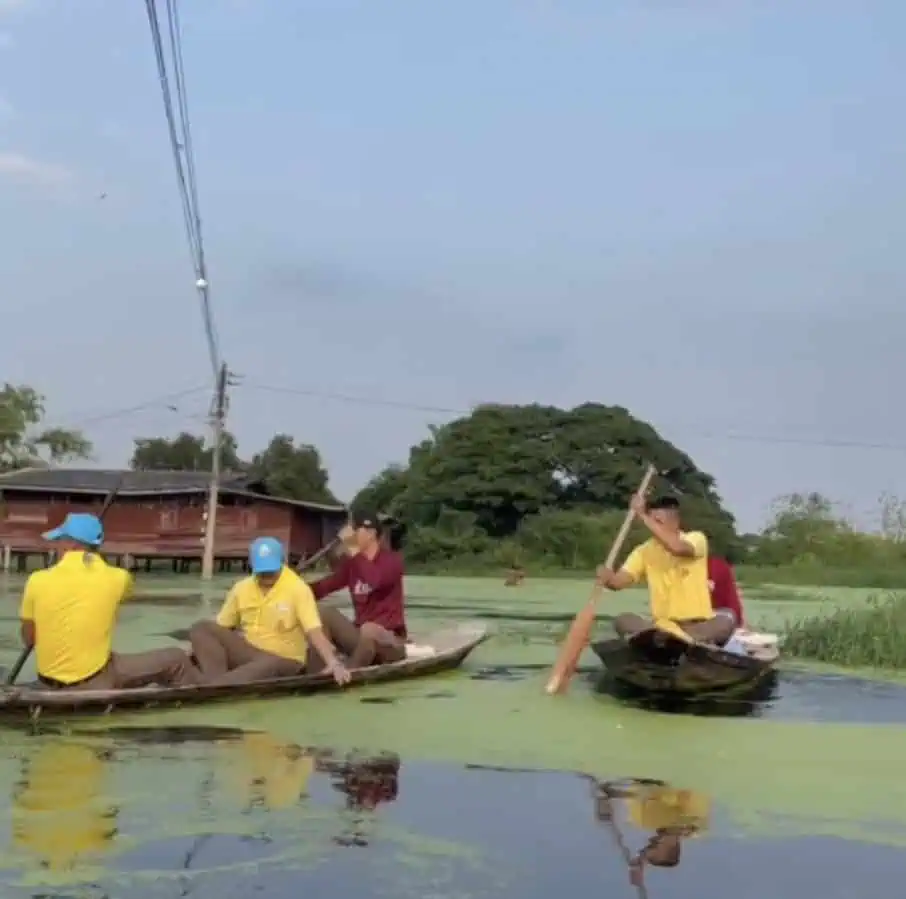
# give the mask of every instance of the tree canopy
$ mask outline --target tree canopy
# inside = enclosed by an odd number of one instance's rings
[[[249,468],[253,475],[262,479],[272,495],[300,499],[328,504],[337,504],[338,500],[328,487],[328,474],[316,447],[309,444],[295,444],[293,436],[278,433],[263,451],[255,455]]]
[[[638,488],[648,461],[662,473],[655,490],[680,492],[688,525],[706,530],[715,546],[725,553],[736,549],[735,521],[722,505],[711,476],[699,470],[689,456],[661,437],[651,425],[637,419],[622,407],[588,403],[569,410],[539,405],[484,405],[470,415],[432,429],[429,438],[411,449],[408,467],[391,467],[373,478],[354,500],[354,504],[377,501],[411,527],[435,529],[430,538],[440,535],[503,540],[547,522],[561,531],[565,525],[576,529],[579,515],[602,515],[626,508],[633,492]]]
[[[134,443],[134,451],[129,466],[134,470],[147,470],[210,471],[214,447],[208,445],[204,437],[187,432],[183,432],[173,439],[159,437],[149,438],[135,438]],[[245,467],[238,455],[238,447],[235,437],[227,431],[222,433],[221,452],[221,468],[225,471],[241,471]]]
[[[45,415],[45,397],[30,386],[5,383],[0,392],[0,471],[9,471],[27,467],[59,463],[89,458],[92,452],[92,444],[79,430],[43,426]]]
[[[291,436],[283,434],[275,435],[264,450],[254,455],[250,463],[241,459],[235,437],[225,430],[222,437],[221,469],[225,472],[245,472],[255,479],[263,481],[271,495],[328,504],[339,503],[328,487],[328,475],[317,448],[308,444],[296,444]],[[184,432],[171,439],[160,437],[134,439],[134,451],[129,466],[134,470],[210,471],[213,451],[204,437]]]

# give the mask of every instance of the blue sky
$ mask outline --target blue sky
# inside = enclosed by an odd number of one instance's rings
[[[906,3],[890,2],[578,0],[198,0],[182,4],[185,61],[215,313],[224,355],[244,380],[234,395],[230,423],[248,455],[281,430],[318,445],[344,498],[385,463],[399,459],[444,413],[346,403],[304,392],[387,398],[415,406],[462,409],[483,401],[622,404],[650,421],[717,477],[722,494],[745,528],[760,523],[773,496],[794,490],[821,489],[865,517],[885,490],[906,496],[906,450],[811,446],[809,440],[906,445],[906,421],[899,411],[906,326],[904,232]],[[138,0],[0,0],[0,194],[5,224],[0,259],[4,378],[44,390],[54,423],[87,424],[101,463],[122,464],[134,438],[200,427],[207,403],[204,392],[127,415],[99,416],[211,381],[144,8]]]

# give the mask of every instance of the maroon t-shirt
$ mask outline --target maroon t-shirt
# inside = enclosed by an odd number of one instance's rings
[[[354,622],[358,628],[368,622],[380,625],[403,639],[407,637],[404,609],[403,577],[404,573],[402,557],[397,553],[382,548],[371,561],[361,553],[351,557],[345,557],[334,572],[311,584],[316,599],[320,600],[344,588],[349,588],[354,608]]]
[[[720,609],[726,609],[733,612],[738,627],[744,627],[744,614],[741,600],[731,566],[725,560],[718,557],[709,557],[708,564],[709,587],[711,592],[712,608],[716,611]]]

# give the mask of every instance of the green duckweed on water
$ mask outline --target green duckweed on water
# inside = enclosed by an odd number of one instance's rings
[[[337,813],[317,804],[284,806],[271,795],[265,815],[248,789],[265,772],[285,778],[290,795],[319,786],[300,747],[399,755],[403,769],[423,763],[481,764],[583,772],[606,778],[650,777],[706,793],[727,811],[736,826],[747,833],[823,833],[906,846],[906,790],[900,773],[906,749],[906,726],[668,715],[631,708],[592,690],[588,677],[578,675],[568,696],[548,697],[542,692],[546,672],[571,618],[587,597],[587,585],[565,581],[537,582],[515,590],[487,580],[412,578],[409,583],[411,624],[417,634],[469,617],[486,619],[495,635],[469,659],[462,671],[438,677],[308,697],[234,703],[38,724],[47,732],[36,736],[13,729],[0,730],[0,768],[10,791],[8,807],[16,810],[28,769],[61,767],[82,765],[77,782],[97,778],[96,804],[116,810],[116,855],[175,837],[198,838],[212,829],[249,838],[270,834],[296,834],[293,852],[275,848],[271,863],[285,867],[314,865],[337,836]],[[159,646],[206,611],[203,599],[184,602],[136,601],[123,608],[116,646],[125,652]],[[485,863],[475,847],[424,838],[379,818],[372,821],[414,872],[427,859],[456,858],[480,869]],[[772,589],[762,599],[754,589],[746,595],[751,621],[764,628],[787,629],[824,606],[823,592],[798,591],[787,599]],[[643,592],[602,601],[599,628],[603,635],[617,610],[644,607]],[[0,866],[19,870],[29,852],[11,837]],[[857,614],[874,609],[866,590],[836,596]],[[183,743],[166,735],[191,730],[197,738]],[[0,650],[0,662],[8,665],[16,653],[12,647]],[[903,704],[892,720],[906,721],[906,699],[890,699]],[[597,663],[589,652],[582,664],[593,670]],[[102,854],[96,863],[110,865],[110,855]],[[150,738],[157,727],[164,744]]]

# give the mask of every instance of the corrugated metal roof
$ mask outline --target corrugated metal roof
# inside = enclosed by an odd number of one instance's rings
[[[123,495],[174,495],[207,492],[211,476],[205,472],[165,471],[128,471],[105,469],[47,468],[30,468],[0,474],[0,490],[4,489],[48,493],[108,494],[119,483],[119,493]],[[345,506],[324,504],[270,496],[262,483],[245,475],[226,473],[220,480],[220,489],[228,493],[268,499],[323,511],[344,512]]]

